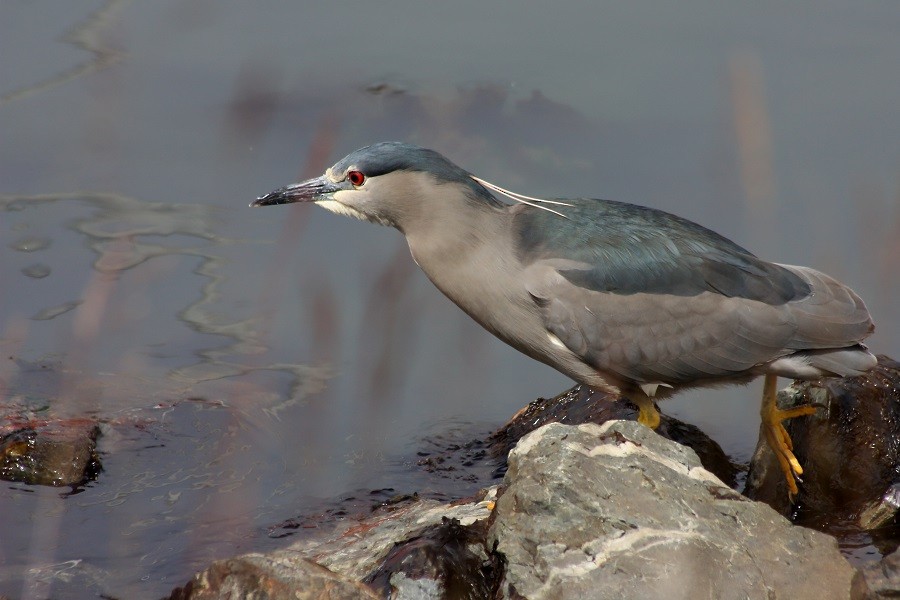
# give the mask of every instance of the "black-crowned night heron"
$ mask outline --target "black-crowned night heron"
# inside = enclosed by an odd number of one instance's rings
[[[520,351],[589,386],[626,397],[639,407],[639,421],[655,429],[660,420],[654,401],[684,388],[746,382],[765,375],[761,412],[767,441],[777,456],[792,495],[797,492],[795,480],[802,472],[782,420],[815,412],[810,405],[783,411],[776,407],[776,376],[806,379],[860,374],[876,365],[876,359],[861,342],[875,329],[863,301],[849,288],[815,269],[767,262],[711,230],[663,211],[620,202],[592,199],[547,200],[510,192],[470,174],[434,151],[403,143],[385,142],[359,149],[337,162],[320,177],[284,187],[254,201],[251,207],[310,201],[333,212],[397,228],[406,238],[413,258],[438,289],[487,330]],[[499,195],[515,202],[510,205],[498,200]]]

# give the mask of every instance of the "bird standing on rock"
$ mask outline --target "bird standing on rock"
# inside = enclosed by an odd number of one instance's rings
[[[803,474],[782,421],[816,411],[811,405],[781,411],[776,405],[777,376],[808,380],[860,374],[876,366],[877,360],[861,342],[875,329],[864,303],[851,289],[825,274],[810,268],[769,263],[709,229],[664,211],[620,202],[594,199],[541,199],[511,192],[472,175],[434,151],[398,142],[383,142],[359,149],[337,162],[320,177],[283,187],[254,201],[251,207],[310,201],[332,212],[394,227],[405,235],[414,260],[441,291],[483,327],[514,348],[591,387],[626,397],[639,407],[639,421],[655,429],[661,420],[654,402],[684,388],[748,382],[758,376],[765,376],[761,412],[767,442],[776,454],[792,495],[798,492],[795,478]],[[505,205],[498,196],[515,201]]]

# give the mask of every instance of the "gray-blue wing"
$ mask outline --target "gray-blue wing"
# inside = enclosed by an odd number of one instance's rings
[[[646,293],[688,296],[711,292],[730,297],[742,297],[772,304],[780,304],[807,296],[811,290],[803,278],[779,265],[763,261],[738,245],[710,230],[672,214],[641,206],[602,200],[577,199],[566,201],[572,205],[565,209],[568,219],[528,207],[518,210],[514,220],[515,244],[520,259],[525,266],[547,260],[555,261],[560,273],[578,287],[600,292],[624,294]]]

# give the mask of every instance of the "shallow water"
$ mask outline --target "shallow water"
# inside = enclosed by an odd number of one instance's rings
[[[11,484],[0,485],[0,593],[14,597],[161,596],[212,558],[276,546],[267,529],[352,490],[393,487],[400,493],[433,486],[428,473],[408,467],[422,439],[470,422],[499,425],[531,399],[567,389],[567,379],[494,341],[434,289],[413,264],[400,234],[304,207],[246,208],[256,196],[321,170],[354,148],[380,139],[402,139],[433,147],[489,181],[533,195],[591,195],[647,204],[695,219],[769,259],[819,267],[851,285],[866,299],[878,325],[872,350],[898,355],[897,265],[900,260],[900,118],[900,11],[894,2],[820,6],[816,10],[699,4],[570,3],[565,6],[346,2],[288,6],[231,2],[58,2],[0,3],[0,297],[0,404],[39,407],[58,416],[94,414],[106,424],[99,444],[105,471],[78,494]],[[756,436],[758,387],[683,394],[663,408],[705,429],[738,459],[748,459]]]

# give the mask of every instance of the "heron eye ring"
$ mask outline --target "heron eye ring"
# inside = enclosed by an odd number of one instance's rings
[[[352,185],[357,186],[361,186],[365,181],[366,177],[362,172],[353,170],[347,173],[347,178]]]

